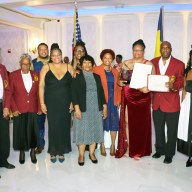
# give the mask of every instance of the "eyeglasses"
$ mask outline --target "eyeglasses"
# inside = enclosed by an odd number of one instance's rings
[[[83,52],[84,54],[85,50],[83,49],[78,49],[74,51],[77,52]]]
[[[133,50],[133,52],[143,52],[145,50]]]
[[[51,57],[60,57],[62,55],[60,54],[56,55],[51,55]]]
[[[28,67],[32,64],[21,64],[23,66]]]

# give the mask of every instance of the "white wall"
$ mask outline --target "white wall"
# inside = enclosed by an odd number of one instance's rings
[[[18,68],[19,66],[18,62],[19,58],[19,57],[22,53],[27,51],[27,32],[26,30],[16,29],[10,29],[7,31],[8,30],[4,30],[0,31],[0,46],[1,50],[2,62],[6,67],[8,71],[12,71]],[[8,51],[10,48],[11,53],[8,53]]]
[[[110,48],[114,50],[116,54],[122,54],[124,59],[132,58],[132,43],[142,37],[146,45],[146,51],[145,55],[146,59],[152,59],[154,55],[156,34],[159,12],[144,13],[136,13],[105,15],[83,16],[79,15],[79,20],[83,41],[85,41],[88,53],[94,57],[97,64],[101,64],[99,56],[102,49],[106,48]],[[30,45],[34,43],[37,45],[42,42],[46,42],[49,46],[53,43],[58,43],[63,51],[63,56],[68,55],[71,60],[72,53],[73,23],[73,17],[68,17],[61,19],[59,23],[55,20],[44,24],[44,30],[40,29],[19,29],[15,30],[11,29],[6,31],[0,29],[0,46],[4,63],[10,72],[20,67],[18,64],[19,56],[24,52],[29,52]],[[181,12],[165,12],[164,19],[164,39],[169,41],[172,43],[173,51],[173,55],[186,63],[188,58],[188,52],[190,51],[192,42],[192,12]],[[34,59],[37,55],[37,54],[30,53]],[[8,53],[9,47],[12,52]]]
[[[29,51],[31,46],[32,45],[33,45],[37,46],[39,43],[44,41],[43,36],[42,30],[29,30],[12,27],[4,29],[0,29],[0,38],[1,58],[2,62],[6,67],[9,72],[13,71],[19,68],[20,68],[19,63],[19,59],[21,54],[25,53],[29,53],[34,59],[37,55],[37,53],[35,54]],[[9,48],[11,51],[11,53],[8,53]]]
[[[120,15],[115,14],[111,15],[83,16],[79,16],[79,21],[81,29],[82,38],[85,42],[89,54],[93,56],[98,64],[100,63],[99,55],[102,49],[106,48],[110,48],[114,50],[116,54],[122,54],[124,59],[131,58],[132,54],[131,46],[133,42],[141,38],[143,39],[146,45],[146,51],[145,55],[146,59],[152,59],[154,55],[156,34],[159,12],[153,13],[132,13]],[[188,58],[188,53],[190,49],[190,45],[192,44],[192,13],[186,12],[165,12],[164,17],[164,40],[170,41],[172,45],[173,49],[172,55],[186,63]],[[63,51],[63,55],[68,55],[71,59],[71,48],[73,33],[73,17],[69,18],[65,18],[60,21],[61,29],[60,28],[61,38],[61,42],[57,42],[60,44]],[[49,29],[49,35],[54,35],[54,33]]]

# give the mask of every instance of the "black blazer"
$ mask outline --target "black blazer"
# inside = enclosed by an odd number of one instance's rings
[[[83,74],[81,71],[81,73],[76,75],[76,78],[73,78],[72,82],[71,91],[72,101],[73,105],[79,105],[81,112],[85,112],[86,110],[86,82]],[[98,102],[99,110],[99,111],[103,110],[103,105],[106,104],[105,95],[104,97],[104,92],[101,81],[100,76],[94,73],[93,72],[93,76],[94,76],[97,88],[98,101],[94,101],[97,102]]]

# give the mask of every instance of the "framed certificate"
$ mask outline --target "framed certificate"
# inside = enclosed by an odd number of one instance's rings
[[[169,76],[163,75],[148,75],[148,89],[151,91],[164,92],[168,92],[169,90],[170,89],[166,87],[166,83],[169,82]]]
[[[137,89],[140,88],[147,87],[148,75],[151,74],[152,69],[152,65],[150,65],[139,63],[135,63],[133,70],[132,76],[131,78],[130,87],[133,88]]]

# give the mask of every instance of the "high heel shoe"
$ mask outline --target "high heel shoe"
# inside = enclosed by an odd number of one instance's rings
[[[30,156],[31,158],[31,162],[35,164],[37,163],[37,161],[35,153],[35,149],[31,149]]]
[[[50,161],[53,163],[55,163],[57,159],[56,160],[56,156],[52,155],[50,157]]]
[[[84,164],[84,159],[83,157],[83,161],[80,162],[79,158],[80,160],[80,156],[78,159],[78,162],[79,166],[83,166]]]
[[[191,167],[192,165],[192,161],[188,160],[186,163],[186,167]]]
[[[110,155],[113,156],[115,155],[115,145],[111,145],[110,150]]]
[[[59,162],[62,163],[63,163],[65,159],[64,156],[65,155],[59,155]]]
[[[102,156],[106,156],[107,154],[106,153],[105,146],[100,145],[100,152]]]
[[[89,157],[92,162],[92,163],[97,164],[98,162],[98,160],[97,159],[93,160],[90,155],[89,153]],[[94,156],[95,156],[95,155],[94,154]]]
[[[20,164],[24,164],[25,162],[25,152],[24,151],[20,151],[19,160]]]

